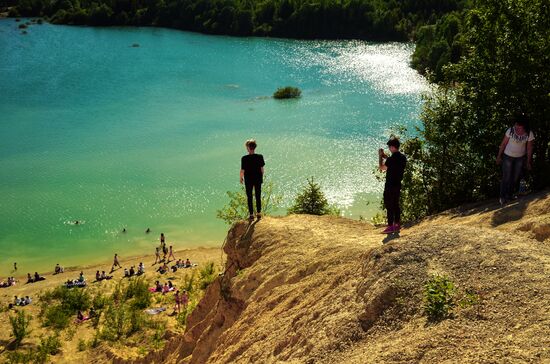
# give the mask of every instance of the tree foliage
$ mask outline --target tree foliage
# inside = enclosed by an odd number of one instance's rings
[[[13,11],[12,16],[46,16],[56,23],[69,24],[158,26],[217,34],[242,35],[262,35],[310,39],[315,38],[337,39],[348,38],[379,40],[405,40],[413,37],[416,29],[420,26],[432,23],[443,14],[463,8],[462,0],[425,0],[421,2],[413,0],[402,1],[390,0],[270,0],[256,1],[234,0],[58,0],[19,0]]]
[[[23,339],[29,335],[31,331],[29,327],[31,319],[31,316],[26,314],[24,311],[19,311],[13,316],[9,316],[10,323],[12,328],[12,335],[14,338],[15,347],[19,347]]]
[[[301,90],[298,88],[290,86],[285,87],[278,88],[274,93],[273,96],[275,99],[282,99],[299,98],[301,95]]]
[[[293,205],[288,210],[288,214],[300,214],[323,215],[339,215],[340,211],[334,206],[330,206],[319,184],[315,183],[313,177],[307,180],[307,184],[303,189],[296,197]]]
[[[403,150],[409,157],[410,162],[405,173],[403,187],[403,210],[405,219],[413,219],[459,205],[463,203],[496,196],[499,188],[500,169],[495,162],[499,145],[507,128],[513,123],[512,118],[520,114],[526,115],[536,138],[534,145],[534,168],[527,178],[531,187],[537,189],[550,185],[550,93],[550,3],[543,0],[523,1],[501,0],[487,0],[467,13],[465,31],[463,35],[463,46],[467,51],[462,59],[444,70],[447,80],[435,87],[426,100],[421,117],[423,125],[414,138],[410,138],[403,144]]]
[[[226,193],[229,198],[228,203],[216,212],[216,217],[224,221],[230,225],[237,221],[245,219],[249,216],[246,193],[243,185],[238,191],[227,191]],[[264,215],[268,215],[277,208],[281,201],[281,196],[274,194],[274,186],[272,181],[269,181],[262,184],[262,212]]]

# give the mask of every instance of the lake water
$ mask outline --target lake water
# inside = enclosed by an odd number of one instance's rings
[[[321,184],[330,202],[339,206],[347,217],[371,216],[378,206],[383,186],[371,174],[377,163],[377,152],[397,125],[416,125],[426,82],[407,65],[414,45],[398,43],[377,44],[355,41],[301,41],[276,39],[219,37],[155,28],[96,28],[43,25],[32,25],[24,36],[13,19],[0,19],[0,257],[0,274],[5,277],[17,260],[20,274],[49,269],[57,262],[68,266],[110,259],[116,251],[122,256],[151,253],[161,231],[176,248],[221,245],[228,227],[214,215],[227,200],[225,190],[237,190],[241,155],[245,153],[243,142],[252,136],[259,142],[257,152],[265,155],[267,179],[274,181],[276,191],[282,195],[285,208],[311,175]],[[299,86],[303,95],[300,100],[278,101],[269,97],[279,86]],[[75,219],[83,222],[76,226],[71,224]]]

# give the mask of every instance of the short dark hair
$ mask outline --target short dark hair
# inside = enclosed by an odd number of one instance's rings
[[[245,142],[245,146],[251,149],[251,150],[255,150],[257,146],[256,140],[254,139],[250,139]]]
[[[513,124],[515,124],[519,126],[522,126],[527,133],[531,132],[530,131],[529,119],[526,114],[521,112],[517,112],[512,116]]]
[[[396,138],[390,138],[390,139],[387,143],[387,144],[390,148],[392,146],[396,148],[397,149],[399,149],[400,145],[400,143],[398,139]]]

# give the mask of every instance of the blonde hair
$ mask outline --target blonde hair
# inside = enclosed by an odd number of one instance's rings
[[[257,146],[256,140],[254,139],[250,139],[246,141],[245,144],[246,147],[252,149],[250,150],[255,150]]]

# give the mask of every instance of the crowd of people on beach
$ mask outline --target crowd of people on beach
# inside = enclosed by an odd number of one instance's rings
[[[160,245],[156,247],[156,261],[151,265],[161,264],[156,272],[163,274],[170,271],[175,272],[180,268],[189,268],[197,266],[197,264],[191,263],[190,259],[176,259],[172,244],[167,248],[165,234],[161,232],[160,239]],[[163,285],[157,280],[154,286],[148,289],[153,293],[159,292],[165,295],[171,292],[175,292],[174,299],[175,304],[174,309],[174,313],[181,312],[181,306],[186,307],[189,300],[188,293],[184,290],[181,295],[171,280],[167,280]],[[145,263],[139,262],[137,268],[133,265],[128,268],[123,268],[120,262],[118,254],[114,253],[113,262],[110,273],[120,269],[124,269],[123,278],[128,278],[145,274]],[[81,271],[77,279],[67,279],[62,285],[67,288],[82,288],[88,286],[83,271]],[[28,296],[24,298],[19,298],[16,296],[13,303],[8,304],[10,309],[19,306],[25,306],[33,302]],[[112,279],[114,275],[101,271],[97,270],[95,274],[95,282],[99,282]],[[85,316],[80,310],[77,314],[75,322],[80,323],[94,317],[95,313],[92,307],[89,314]],[[27,283],[34,283],[47,279],[36,271],[33,275],[27,273]],[[9,287],[15,285],[16,281],[14,277],[9,277],[7,282],[0,282],[0,287]],[[54,269],[53,275],[64,273],[64,269],[58,262]],[[176,261],[170,268],[167,264],[171,261]],[[164,311],[165,309],[159,310],[153,310],[155,314]],[[161,251],[163,255],[161,259],[160,255]],[[17,267],[16,262],[13,267]]]

